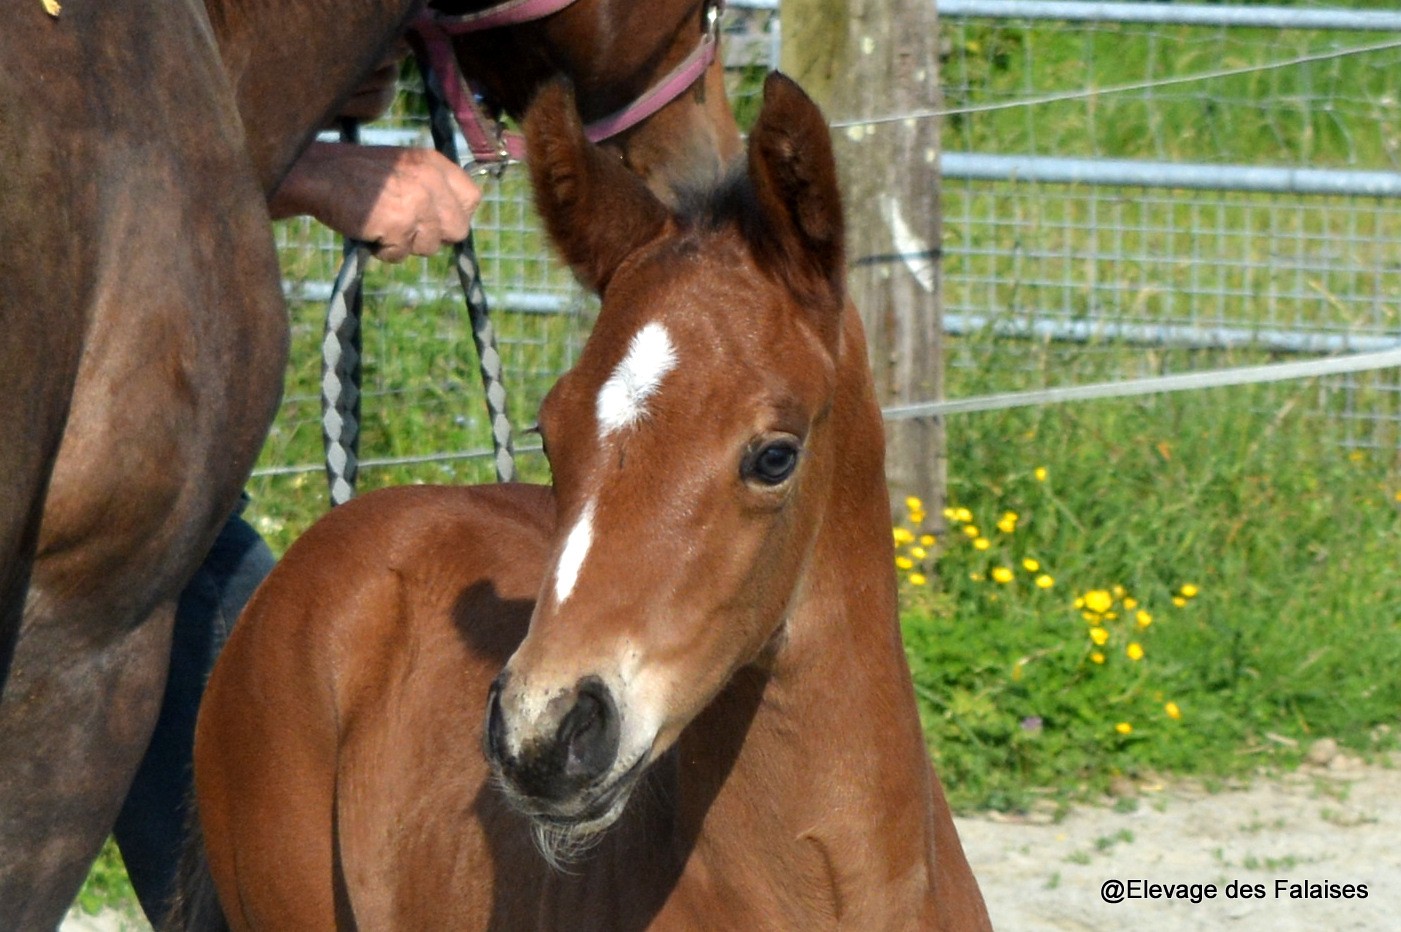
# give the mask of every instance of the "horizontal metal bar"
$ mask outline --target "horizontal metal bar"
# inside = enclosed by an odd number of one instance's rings
[[[421,465],[446,462],[489,458],[496,455],[494,449],[484,449],[382,458],[368,458],[358,461],[359,470],[397,466]],[[326,469],[325,463],[314,463],[261,467],[251,473],[252,478],[285,476],[321,472]],[[514,452],[518,454],[538,453],[542,451],[540,444],[516,448]]]
[[[1401,344],[1401,336],[1394,334],[1369,334],[1234,327],[1212,327],[1199,325],[1135,323],[1107,320],[1071,320],[1033,315],[1012,315],[996,316],[947,312],[943,317],[944,333],[961,336],[986,332],[1005,337],[1075,343],[1120,343],[1178,349],[1249,349],[1261,351],[1317,355],[1392,350]]]
[[[488,293],[488,305],[492,311],[550,315],[568,313],[573,305],[572,301],[557,294],[513,291],[496,294]],[[461,289],[456,283],[445,283],[441,286],[394,284],[384,289],[405,303],[416,304],[447,299],[461,299]],[[283,281],[284,298],[296,302],[323,303],[328,301],[334,285],[328,281]],[[376,292],[368,289],[367,297],[373,299]]]
[[[1088,2],[1084,0],[937,0],[938,14],[944,18],[977,18],[1139,23],[1177,25],[1369,31],[1401,31],[1401,12],[1390,10],[1362,10],[1273,6],[1122,2]]]
[[[1317,169],[1237,165],[1188,164],[1137,160],[1074,158],[1025,155],[1001,155],[965,152],[944,152],[941,157],[943,176],[948,179],[1146,187],[1293,194],[1401,198],[1401,172]]]
[[[938,402],[931,402],[889,407],[883,410],[883,416],[890,421],[1080,401],[1136,396],[1250,384],[1267,383],[1390,368],[1401,366],[1401,346],[1382,351],[1302,361],[1220,369],[1114,382],[1105,382],[1021,392],[1011,392]]]

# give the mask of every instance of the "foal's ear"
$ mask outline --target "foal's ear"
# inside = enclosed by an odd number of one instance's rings
[[[601,293],[624,258],[660,234],[669,219],[669,212],[617,158],[600,150],[585,137],[570,84],[560,79],[544,85],[530,105],[524,123],[528,160],[537,209],[554,244],[586,287]]]
[[[755,195],[769,232],[755,247],[769,254],[764,258],[778,263],[792,285],[805,289],[819,288],[839,304],[845,299],[844,221],[829,130],[822,112],[796,83],[776,71],[764,81],[762,108],[748,141],[748,168]]]

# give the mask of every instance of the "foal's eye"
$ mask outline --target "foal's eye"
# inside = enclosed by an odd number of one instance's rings
[[[746,458],[742,468],[745,478],[767,485],[775,486],[784,482],[792,475],[799,461],[800,449],[797,443],[789,439],[783,439],[766,443],[752,450]]]

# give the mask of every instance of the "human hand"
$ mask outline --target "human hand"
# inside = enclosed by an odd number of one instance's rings
[[[444,245],[465,239],[482,192],[462,169],[434,150],[315,142],[295,164],[268,204],[275,219],[307,213],[347,237],[370,243],[379,259],[395,263],[411,255],[430,256]]]

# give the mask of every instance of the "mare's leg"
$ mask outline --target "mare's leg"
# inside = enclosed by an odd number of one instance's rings
[[[164,681],[175,598],[232,509],[274,412],[285,354],[286,327],[266,211],[245,153],[239,120],[201,4],[190,0],[112,0],[65,10],[59,22],[25,10],[0,31],[1,110],[25,95],[35,100],[23,147],[0,141],[0,184],[29,189],[27,217],[5,217],[0,243],[39,263],[25,229],[58,223],[55,292],[80,304],[55,306],[42,291],[32,295],[36,307],[15,304],[5,285],[3,319],[35,313],[82,323],[82,353],[36,539],[14,658],[0,697],[0,916],[8,929],[52,928],[62,915],[112,824],[150,736]],[[45,493],[21,472],[19,495]],[[29,413],[11,415],[23,437]],[[55,379],[64,375],[65,359],[53,360]]]
[[[170,668],[155,731],[113,830],[134,889],[151,924],[159,929],[172,895],[181,851],[191,786],[195,722],[206,679],[240,611],[275,562],[271,551],[254,529],[237,514],[226,523],[205,561],[181,593],[176,613]]]
[[[20,627],[47,489],[66,421],[88,322],[84,310],[91,296],[90,284],[71,272],[74,266],[90,266],[96,258],[96,243],[74,234],[82,230],[81,207],[75,207],[76,217],[61,210],[63,200],[81,198],[62,160],[55,158],[56,142],[41,130],[53,117],[34,85],[54,78],[32,29],[46,26],[41,15],[19,16],[0,31],[0,85],[0,322],[0,396],[7,410],[0,420],[0,687],[3,691]]]

